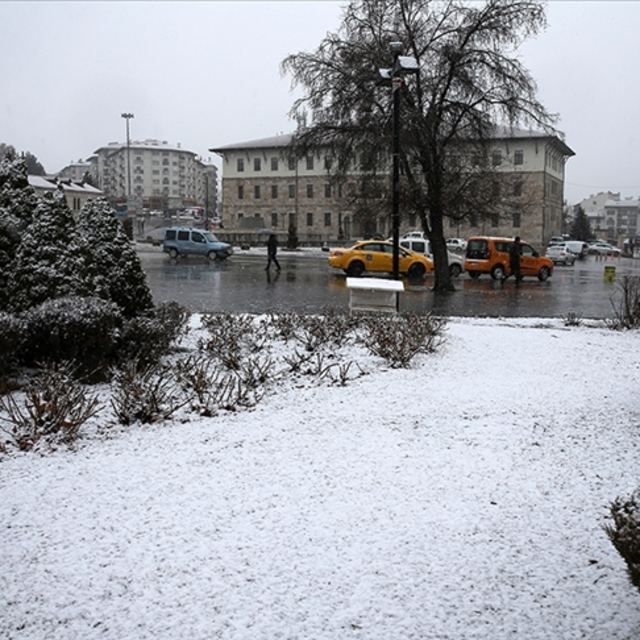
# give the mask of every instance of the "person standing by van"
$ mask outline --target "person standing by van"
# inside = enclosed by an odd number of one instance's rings
[[[278,272],[281,268],[276,256],[277,254],[278,243],[276,235],[271,233],[267,242],[268,261],[267,266],[265,270],[269,270],[272,260],[275,265]]]
[[[514,275],[517,284],[522,280],[520,265],[521,247],[520,241],[520,237],[516,236],[511,246],[509,251],[510,257],[510,275]]]

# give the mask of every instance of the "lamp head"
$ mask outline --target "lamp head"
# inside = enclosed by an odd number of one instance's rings
[[[389,43],[389,48],[392,54],[397,55],[398,55],[402,54],[403,50],[403,46],[402,42],[396,41]]]

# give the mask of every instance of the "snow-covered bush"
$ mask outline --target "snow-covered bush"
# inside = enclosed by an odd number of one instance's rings
[[[100,266],[100,274],[95,277],[98,294],[117,303],[125,317],[132,317],[153,309],[153,300],[139,259],[119,220],[115,217],[113,210],[106,199],[102,198],[96,201],[89,201],[83,208],[78,218],[77,228],[93,258],[93,263]]]
[[[145,365],[133,360],[123,364],[113,372],[113,377],[115,388],[111,401],[112,406],[120,423],[124,425],[129,425],[137,421],[144,423],[152,423],[168,418],[177,410],[190,402],[191,396],[182,392],[171,366],[156,364]]]
[[[24,314],[25,329],[22,347],[22,358],[24,363],[31,366],[41,362],[55,362],[68,361],[73,362],[80,374],[94,380],[102,379],[116,358],[123,321],[120,311],[114,303],[96,298],[86,298],[68,297],[49,300],[30,310]]]
[[[640,488],[627,499],[618,498],[610,505],[610,511],[614,522],[613,526],[607,525],[604,528],[611,541],[626,563],[629,579],[632,585],[640,591]]]
[[[186,329],[190,313],[186,308],[176,302],[171,301],[162,303],[146,314],[137,316],[127,320],[124,324],[118,351],[119,361],[136,360],[141,366],[156,363],[174,347],[177,341]]]
[[[192,409],[201,415],[210,417],[217,415],[219,410],[236,410],[239,406],[250,407],[255,406],[263,396],[259,388],[267,381],[272,361],[268,359],[253,363],[239,372],[228,371],[220,368],[215,360],[204,355],[198,355],[181,359],[177,362],[176,367],[177,376],[183,390],[191,399]]]
[[[86,245],[78,236],[73,218],[67,204],[62,189],[52,194],[45,194],[36,207],[33,216],[33,220],[23,232],[8,279],[8,304],[11,311],[22,311],[38,305],[47,300],[69,296],[89,296],[94,294],[96,272]]]
[[[365,333],[360,339],[372,354],[382,357],[394,368],[403,367],[408,367],[415,356],[420,353],[431,353],[444,341],[444,332],[446,328],[446,319],[437,317],[430,314],[420,315],[406,313],[395,316],[372,315],[364,317],[361,326]]]
[[[70,363],[62,363],[58,365],[48,365],[30,378],[22,391],[0,397],[1,420],[11,425],[10,429],[2,429],[9,434],[16,446],[22,450],[30,450],[44,438],[50,446],[57,443],[71,443],[79,437],[81,427],[100,410],[97,396],[87,393],[87,387],[76,380],[78,373]]]

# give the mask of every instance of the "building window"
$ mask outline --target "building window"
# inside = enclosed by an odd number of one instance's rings
[[[237,161],[237,171],[240,172],[244,172],[244,158],[238,158]]]
[[[289,215],[289,226],[297,226],[296,223],[296,215],[294,212],[290,212]]]
[[[524,153],[523,155],[523,150],[515,150],[514,153],[514,164],[517,165],[522,165],[523,163],[523,159]]]
[[[521,224],[521,216],[520,212],[514,212],[512,215],[512,226],[515,228],[520,228]]]
[[[255,199],[259,199],[261,196],[261,189],[260,185],[255,185],[254,188],[254,197]]]
[[[499,150],[494,150],[492,153],[492,163],[493,167],[501,165],[502,161],[502,151],[498,149]]]
[[[347,188],[348,197],[349,196],[355,196],[356,194],[356,187],[355,183],[348,183]]]
[[[271,188],[271,196],[274,200],[275,199],[278,197],[278,185],[272,185]]]
[[[278,171],[279,165],[279,159],[276,157],[272,157],[271,160],[271,170],[274,171]]]
[[[307,197],[309,198],[313,198],[314,192],[313,188],[313,184],[308,184],[306,185]]]
[[[244,185],[238,185],[238,199],[244,199]]]
[[[494,181],[492,187],[492,194],[495,199],[500,198],[501,190],[501,186],[499,182],[498,181]]]
[[[292,171],[296,169],[296,159],[292,157],[288,159],[288,169]]]
[[[515,183],[514,184],[513,194],[516,198],[522,195],[523,182],[519,181]]]
[[[329,183],[325,183],[324,188],[324,194],[326,198],[331,198],[332,193],[331,184]]]
[[[325,156],[324,163],[324,165],[325,169],[330,170],[332,167],[333,162],[333,158],[330,156]]]
[[[261,171],[261,158],[257,157],[259,158],[254,158],[253,165],[254,171],[258,172]]]
[[[324,226],[326,227],[330,227],[331,225],[331,212],[325,212],[324,217]]]
[[[308,227],[312,227],[313,225],[313,214],[312,212],[308,212],[306,215],[306,222]]]
[[[490,221],[491,227],[495,227],[494,228],[499,226],[499,214],[495,213],[492,213],[490,217]]]
[[[295,184],[290,184],[289,187],[289,196],[290,198],[294,198],[296,194],[296,188]]]
[[[306,166],[307,170],[313,170],[314,168],[314,159],[313,155],[309,155],[306,159]]]
[[[276,229],[278,220],[278,216],[277,212],[272,212],[271,215],[271,226]]]

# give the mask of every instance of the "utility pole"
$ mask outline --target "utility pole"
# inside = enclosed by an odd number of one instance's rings
[[[126,133],[127,155],[127,201],[128,205],[131,197],[131,175],[130,152],[130,146],[129,123],[130,119],[134,118],[134,113],[122,113],[121,117],[125,119],[126,123]]]

